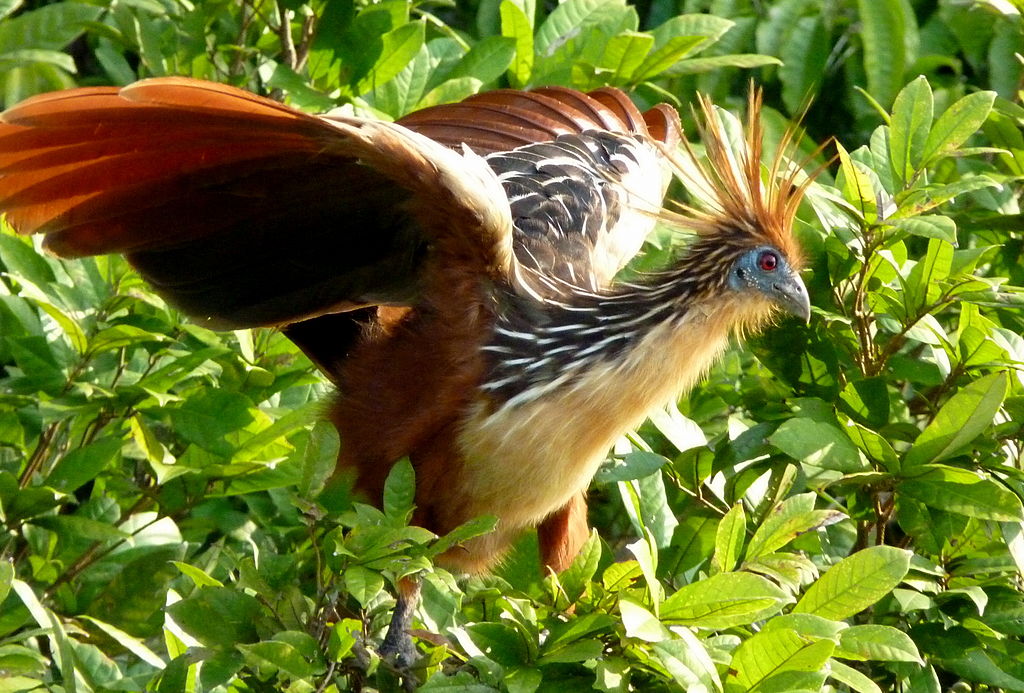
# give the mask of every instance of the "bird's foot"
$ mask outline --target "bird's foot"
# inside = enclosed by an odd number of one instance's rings
[[[412,670],[420,657],[409,631],[412,625],[412,617],[419,600],[420,585],[417,580],[407,578],[400,581],[396,603],[388,629],[379,651],[381,658],[390,664],[396,674],[400,676],[404,690],[413,691],[420,683]]]

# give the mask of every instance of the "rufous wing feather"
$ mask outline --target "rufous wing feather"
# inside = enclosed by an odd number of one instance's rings
[[[461,149],[464,144],[481,155],[595,128],[651,136],[667,143],[678,137],[679,123],[656,108],[642,115],[620,91],[605,89],[587,95],[557,87],[528,92],[501,90],[411,114],[395,125],[338,115],[315,116],[229,86],[182,78],[158,78],[120,88],[86,88],[36,96],[0,115],[0,208],[19,233],[45,233],[47,247],[65,257],[121,251],[162,294],[191,315],[221,327],[284,324],[371,304],[416,304],[432,257],[443,255],[469,273],[506,276],[513,261],[508,207],[503,191],[480,158]]]
[[[123,89],[81,89],[35,97],[5,112],[0,123],[0,208],[19,233],[45,233],[47,247],[66,257],[122,251],[167,298],[191,314],[225,327],[288,323],[315,315],[374,303],[414,303],[425,245],[473,247],[473,256],[459,255],[460,261],[479,262],[478,272],[503,272],[499,251],[509,243],[510,222],[494,202],[498,183],[489,181],[482,165],[402,128],[354,118],[322,119],[230,87],[191,80],[172,78],[144,81]],[[462,217],[471,221],[463,230],[478,237],[460,239],[443,220]]]

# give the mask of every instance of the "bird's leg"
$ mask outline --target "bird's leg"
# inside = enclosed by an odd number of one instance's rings
[[[389,626],[379,653],[383,658],[392,660],[407,682],[412,678],[409,670],[418,658],[418,653],[408,632],[412,624],[412,616],[420,600],[421,583],[419,579],[414,577],[404,577],[397,581],[397,598]]]
[[[563,506],[543,520],[538,527],[538,538],[541,562],[543,569],[561,572],[570,567],[577,554],[589,535],[587,520],[587,507],[585,495],[581,493],[574,496]]]

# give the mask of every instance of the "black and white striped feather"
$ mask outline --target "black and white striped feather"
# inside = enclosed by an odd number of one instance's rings
[[[559,136],[551,142],[533,144],[484,157],[502,185],[509,202],[513,225],[513,248],[519,268],[516,279],[536,298],[553,298],[573,287],[594,292],[609,285],[613,276],[634,256],[653,227],[668,181],[668,168],[664,156],[643,136],[594,131]]]

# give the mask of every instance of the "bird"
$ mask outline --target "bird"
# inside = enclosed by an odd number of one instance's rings
[[[568,567],[589,535],[585,490],[617,438],[698,382],[735,335],[756,332],[780,311],[810,320],[810,299],[800,276],[802,256],[792,225],[810,179],[781,154],[762,164],[761,96],[752,89],[743,136],[737,145],[709,100],[700,98],[698,120],[704,155],[699,157],[674,108],[662,103],[642,113],[623,91],[608,87],[585,93],[562,87],[483,92],[456,103],[429,107],[391,122],[340,111],[312,115],[231,86],[169,76],[125,86],[79,88],[32,97],[0,115],[0,209],[18,234],[44,234],[44,247],[64,258],[121,252],[160,295],[199,324],[220,329],[279,327],[337,387],[328,413],[343,442],[337,468],[369,499],[379,503],[387,473],[406,457],[416,470],[415,522],[442,534],[482,514],[497,518],[496,528],[441,553],[436,563],[463,574],[491,571],[523,532],[537,528],[542,563],[555,572]],[[660,221],[680,228],[688,242],[668,267],[624,281],[616,277]],[[691,200],[668,209],[664,197],[673,176],[694,192]]]

